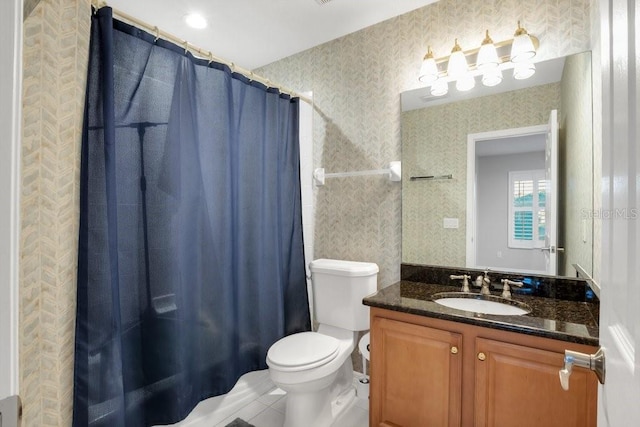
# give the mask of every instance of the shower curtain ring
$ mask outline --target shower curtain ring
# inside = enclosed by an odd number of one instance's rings
[[[185,39],[184,44],[185,56],[188,52],[188,40],[187,42]]]
[[[213,55],[211,51],[209,51],[209,58],[208,65],[212,65],[211,64],[213,61]]]
[[[233,74],[235,71],[235,65],[232,61],[230,64],[230,69]]]
[[[160,36],[159,32],[159,28],[156,26],[154,26],[154,30],[155,36],[154,43],[158,43],[156,42],[158,41]]]

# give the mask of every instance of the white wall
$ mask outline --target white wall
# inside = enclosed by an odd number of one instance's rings
[[[508,248],[508,214],[509,196],[508,173],[514,171],[544,169],[545,165],[544,151],[528,153],[477,157],[476,165],[477,187],[477,251],[476,264],[480,266],[521,270],[545,270],[545,259],[542,251],[535,249]]]
[[[18,297],[18,215],[20,117],[21,103],[21,86],[22,72],[21,68],[22,30],[22,0],[1,0],[0,5],[0,79],[0,153],[0,399],[18,393],[18,344],[17,339]]]
[[[311,276],[309,268],[309,264],[314,258],[314,238],[315,222],[314,199],[313,194],[314,188],[312,176],[313,172],[313,128],[312,124],[313,110],[313,106],[307,102],[300,100],[299,131],[300,155],[301,190],[303,223],[304,245],[307,278]],[[312,308],[312,296],[311,281],[307,279],[307,285],[309,298],[310,308]],[[308,98],[312,99],[312,93],[308,92],[303,95]]]

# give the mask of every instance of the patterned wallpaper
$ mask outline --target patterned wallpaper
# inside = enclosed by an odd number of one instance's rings
[[[71,426],[76,286],[77,250],[79,210],[79,161],[90,22],[90,0],[42,0],[24,22],[23,81],[23,120],[21,198],[19,344],[20,392],[23,404],[23,426]]]
[[[467,176],[467,134],[546,124],[551,110],[560,108],[560,83],[545,85],[410,111],[402,113],[403,190],[402,205],[402,231],[403,237],[402,262],[460,267],[466,265],[466,198]],[[453,180],[425,181],[411,181],[406,178],[415,175],[440,175],[453,174]],[[444,229],[443,222],[444,217],[459,218],[459,229]]]
[[[418,87],[417,74],[428,43],[437,56],[447,55],[456,36],[463,49],[480,44],[485,29],[490,28],[494,41],[512,37],[518,19],[529,31],[541,39],[538,61],[588,50],[590,45],[590,0],[537,0],[531,3],[514,0],[441,0],[436,3],[316,47],[260,68],[258,73],[299,92],[314,91],[314,165],[332,172],[383,168],[391,161],[400,159],[401,145],[400,92]],[[380,267],[379,284],[384,287],[398,280],[401,257],[401,187],[380,177],[360,177],[327,180],[327,185],[316,189],[315,257],[329,257],[376,262]]]
[[[561,93],[561,108],[559,117],[560,133],[560,163],[567,166],[560,169],[560,181],[564,190],[560,194],[560,211],[565,213],[560,222],[559,245],[565,247],[565,255],[558,258],[564,263],[563,270],[565,275],[575,276],[575,270],[571,264],[580,264],[587,272],[592,273],[593,239],[592,227],[593,223],[590,213],[593,209],[593,137],[591,59],[590,51],[577,55],[573,55],[567,58],[563,71]]]

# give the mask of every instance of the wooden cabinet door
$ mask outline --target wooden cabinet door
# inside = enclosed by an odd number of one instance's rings
[[[460,334],[379,317],[373,317],[371,332],[371,426],[392,427],[459,426],[461,415],[461,394],[462,338]]]
[[[560,385],[558,371],[562,367],[564,354],[476,337],[475,384],[475,427],[514,426],[523,427],[551,427],[555,426],[570,427],[583,427],[596,426],[597,390],[595,375],[584,369],[574,368],[570,380],[570,390],[565,392]]]

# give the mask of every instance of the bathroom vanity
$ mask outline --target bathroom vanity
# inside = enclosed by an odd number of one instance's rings
[[[364,299],[364,303],[371,308],[371,369],[370,426],[381,426],[590,426],[596,426],[597,378],[592,372],[578,368],[573,368],[568,391],[562,389],[558,376],[566,349],[593,354],[598,346],[597,301],[584,282],[550,278],[535,279],[523,289],[514,292],[513,299],[528,305],[531,312],[524,315],[489,315],[448,308],[434,302],[433,294],[460,291],[448,278],[446,268],[426,269],[408,279],[403,265],[403,280]]]

